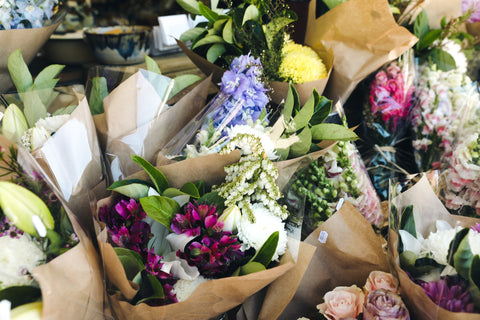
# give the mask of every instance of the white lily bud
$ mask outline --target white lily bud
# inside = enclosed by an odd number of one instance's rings
[[[6,110],[3,116],[2,130],[2,134],[7,138],[15,142],[22,137],[24,133],[28,128],[27,122],[23,113],[15,104],[10,104]]]
[[[219,218],[219,220],[224,222],[224,225],[223,230],[233,232],[237,230],[237,226],[241,218],[241,212],[239,208],[235,205],[226,209],[223,213]]]

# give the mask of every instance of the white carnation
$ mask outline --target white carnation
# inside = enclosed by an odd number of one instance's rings
[[[266,128],[258,122],[254,124],[250,125],[238,125],[231,127],[226,128],[227,132],[230,139],[234,138],[237,134],[249,134],[259,138],[262,145],[268,158],[269,159],[274,160],[278,158],[278,156],[275,151],[275,144],[266,133]]]
[[[273,256],[272,260],[278,260],[279,257],[285,253],[287,242],[287,235],[284,224],[281,218],[271,213],[261,202],[251,205],[255,221],[253,224],[246,213],[242,213],[242,217],[238,225],[238,237],[243,244],[242,249],[247,250],[252,247],[258,251],[273,232],[279,231],[279,241],[275,252]]]
[[[45,262],[46,256],[37,243],[28,235],[24,234],[17,238],[12,238],[9,236],[0,237],[0,248],[2,248],[0,252],[0,289],[2,289],[13,286],[19,286],[30,285],[34,283],[34,281],[29,274],[35,267]]]
[[[477,232],[473,230],[469,230],[468,237],[468,238],[470,249],[473,255],[480,255],[480,233]]]
[[[67,115],[59,115],[48,117],[41,119],[39,119],[34,125],[38,128],[43,127],[50,134],[54,133],[55,132],[69,119],[70,115],[66,114]]]
[[[454,238],[457,232],[463,228],[457,225],[457,227],[449,229],[437,231],[438,232],[431,232],[429,236],[425,239],[420,255],[422,257],[428,256],[434,260],[438,263],[442,265],[447,265],[447,259],[449,247],[451,242]]]
[[[209,280],[210,279],[207,279],[202,276],[198,276],[196,279],[192,280],[178,280],[173,287],[172,292],[176,295],[178,302],[181,302],[186,300],[194,291],[200,284]]]

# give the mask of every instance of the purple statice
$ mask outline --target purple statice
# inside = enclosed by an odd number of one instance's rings
[[[448,276],[437,281],[421,282],[420,284],[427,296],[437,305],[449,311],[456,312],[465,312],[470,313],[474,312],[474,304],[471,296],[469,293],[468,285],[458,277],[452,277]]]
[[[475,223],[475,225],[471,226],[471,229],[477,232],[478,233],[480,233],[480,223],[476,222],[478,223]]]
[[[157,279],[158,278],[162,285],[164,294],[164,299],[154,299],[148,302],[151,305],[156,306],[165,305],[178,302],[176,295],[172,292],[173,286],[176,281],[171,274],[164,271],[163,268],[163,264],[161,261],[162,257],[154,253],[153,249],[148,251],[146,264],[145,265],[147,273],[154,275]]]
[[[150,230],[150,225],[142,220],[147,216],[140,204],[135,199],[126,200],[122,199],[110,209],[106,206],[99,210],[99,220],[105,223],[112,240],[118,246],[133,250],[143,256],[146,254],[147,249],[147,245],[151,235]]]

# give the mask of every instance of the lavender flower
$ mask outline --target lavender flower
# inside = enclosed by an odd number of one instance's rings
[[[480,233],[480,223],[476,222],[478,223],[475,223],[475,225],[471,226],[471,229],[477,232],[478,233]]]
[[[400,320],[409,320],[410,318],[409,312],[404,303],[399,295],[391,291],[383,289],[377,289],[372,291],[368,294],[364,308],[363,317],[364,320],[376,319],[391,320],[397,319]]]
[[[474,305],[468,290],[468,285],[459,278],[457,277],[448,277],[448,276],[438,281],[426,282],[419,283],[430,299],[439,306],[449,311],[456,312],[474,312]]]

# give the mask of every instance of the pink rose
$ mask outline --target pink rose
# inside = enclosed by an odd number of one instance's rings
[[[398,281],[394,278],[392,274],[381,271],[372,271],[369,276],[364,287],[366,296],[371,291],[379,289],[383,289],[397,293],[398,291]]]
[[[331,291],[326,293],[324,297],[325,302],[317,306],[317,308],[328,320],[335,320],[352,318],[356,318],[359,314],[363,312],[363,307],[365,296],[361,289],[355,285],[348,287],[338,287]]]
[[[363,315],[363,320],[410,320],[409,312],[401,298],[398,294],[382,289],[372,291],[368,294]]]

